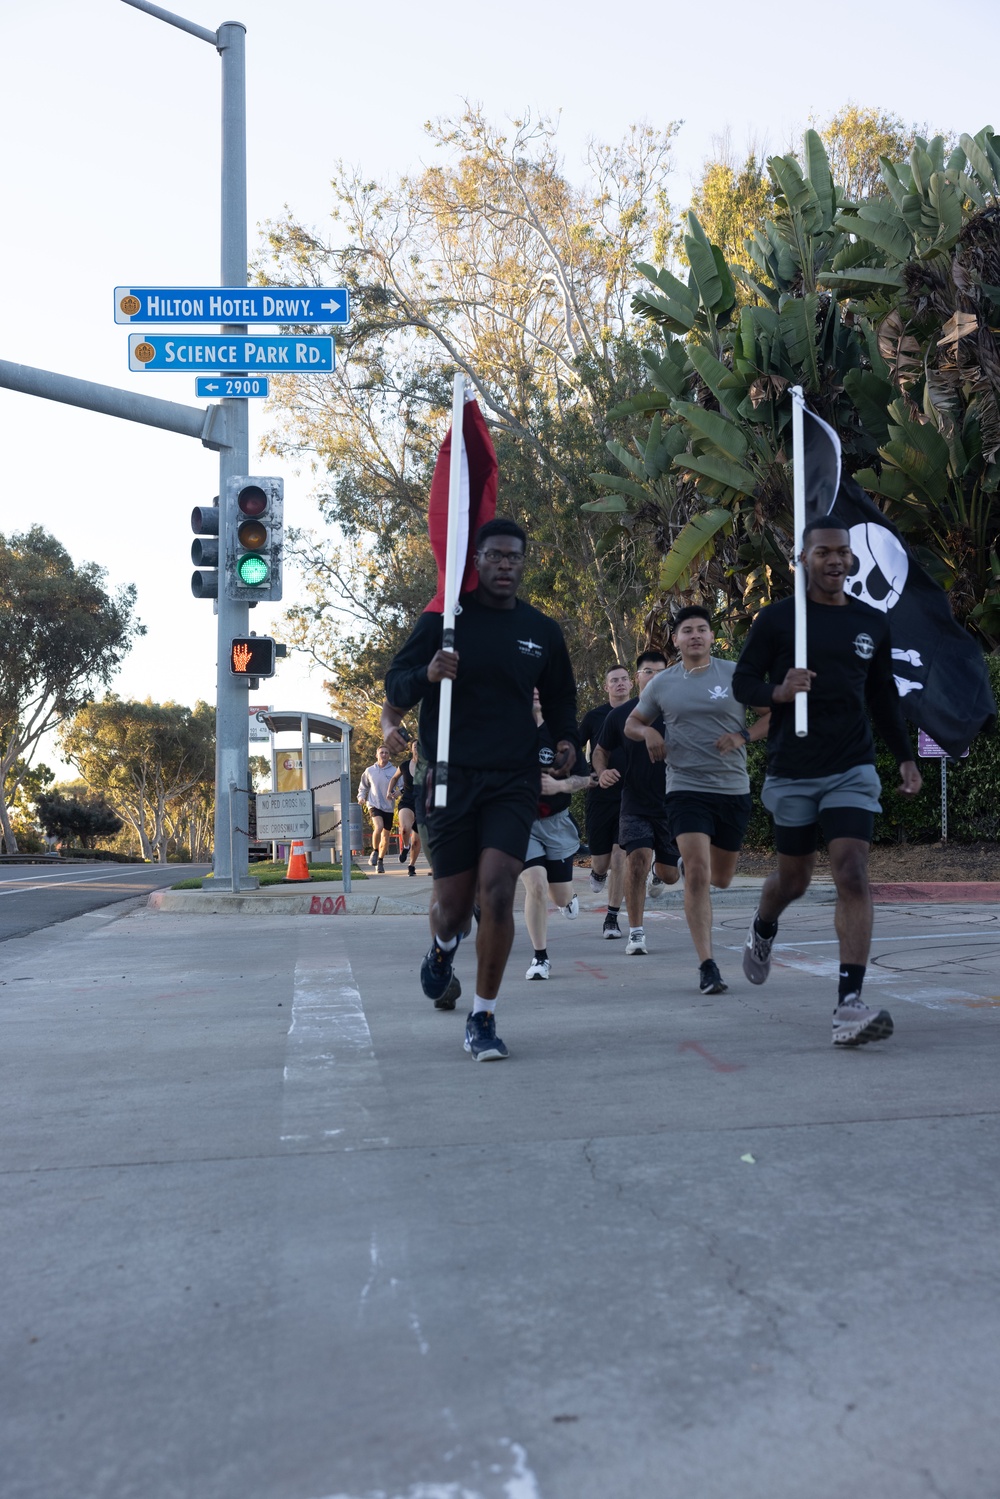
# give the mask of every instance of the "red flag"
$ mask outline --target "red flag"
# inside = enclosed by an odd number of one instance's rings
[[[466,401],[463,413],[463,435],[467,464],[463,464],[463,476],[458,538],[458,565],[462,575],[457,593],[469,591],[477,586],[478,574],[473,562],[472,548],[475,535],[480,527],[495,516],[498,484],[498,463],[487,427],[477,401]],[[428,508],[428,527],[431,544],[438,568],[437,592],[423,612],[443,612],[444,604],[450,461],[452,431],[450,427],[436,460]]]

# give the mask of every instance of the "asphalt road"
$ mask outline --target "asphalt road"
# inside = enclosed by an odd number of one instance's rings
[[[866,994],[895,1015],[892,1040],[845,1055],[829,1045],[837,956],[829,904],[804,905],[784,917],[769,984],[753,990],[739,971],[749,909],[719,909],[714,937],[729,993],[703,997],[681,911],[649,912],[649,957],[631,958],[601,938],[601,913],[583,889],[579,921],[550,921],[551,982],[524,981],[530,949],[521,919],[498,1014],[511,1061],[478,1066],[462,1052],[463,1011],[439,1013],[420,994],[415,973],[428,936],[423,917],[197,916],[111,908],[5,945],[0,975],[4,1078],[0,1091],[0,1328],[0,1491],[5,1499],[745,1499],[993,1499],[1000,1467],[1000,1314],[997,1055],[1000,1048],[1000,906],[880,906]],[[462,947],[457,968],[469,993],[474,955]]]
[[[150,891],[174,884],[180,879],[205,873],[210,865],[130,865],[101,862],[91,865],[76,863],[63,867],[44,865],[0,865],[0,941],[25,936],[32,932],[115,903],[149,895]]]

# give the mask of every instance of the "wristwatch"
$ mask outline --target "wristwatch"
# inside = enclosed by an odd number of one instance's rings
[[[744,725],[739,731],[745,743],[749,743],[751,739],[750,733]]]

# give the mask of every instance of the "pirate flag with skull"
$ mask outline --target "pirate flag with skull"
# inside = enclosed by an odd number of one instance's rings
[[[854,480],[841,474],[839,439],[831,427],[804,407],[804,463],[806,476],[807,520],[828,518],[848,530],[855,564],[845,583],[845,593],[888,615],[895,679],[905,715],[954,757],[962,756],[978,733],[994,723],[996,711],[983,655],[976,641],[954,619],[945,593],[918,564],[897,530]]]

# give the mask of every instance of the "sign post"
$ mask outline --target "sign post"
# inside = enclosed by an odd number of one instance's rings
[[[923,731],[918,730],[918,756],[922,758],[939,758],[941,778],[941,841],[946,843],[948,836],[947,789],[947,766],[949,757],[946,751]],[[970,750],[966,749],[960,758],[967,758]]]

